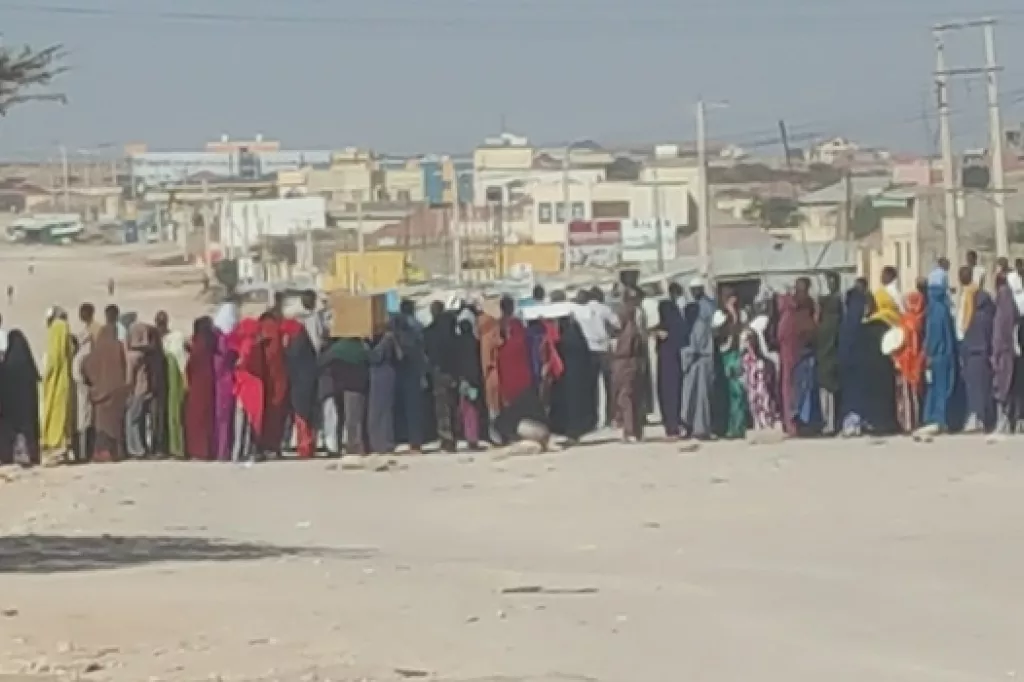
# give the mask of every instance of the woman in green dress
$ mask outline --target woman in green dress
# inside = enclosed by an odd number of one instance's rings
[[[184,335],[178,331],[170,331],[164,335],[162,342],[167,368],[167,411],[166,420],[168,453],[171,457],[183,459],[185,454],[183,415],[186,392],[185,365],[187,358]]]
[[[719,360],[718,365],[721,374],[719,378],[721,397],[718,403],[723,413],[716,421],[722,425],[721,430],[723,437],[730,439],[740,439],[745,437],[749,413],[743,375],[740,339],[745,319],[744,313],[740,310],[737,296],[729,289],[723,292],[724,307],[716,313],[715,318]]]

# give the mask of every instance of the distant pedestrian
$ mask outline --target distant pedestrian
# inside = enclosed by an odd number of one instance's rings
[[[34,275],[35,267],[35,263],[34,259],[29,259],[28,268],[28,274],[32,275],[33,273]]]
[[[9,305],[13,304],[15,294],[15,290],[14,286],[9,284],[7,287],[7,301]]]
[[[109,296],[113,297],[115,293],[116,287],[114,278],[109,278],[107,283],[107,287],[108,295]]]

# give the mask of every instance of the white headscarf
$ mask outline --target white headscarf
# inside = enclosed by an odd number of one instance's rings
[[[172,330],[165,335],[162,341],[163,348],[165,353],[174,357],[178,364],[179,371],[184,375],[186,368],[187,356],[185,348],[185,337],[183,333],[176,330]]]
[[[224,302],[220,307],[216,313],[214,319],[214,326],[220,331],[225,334],[232,332],[238,324],[239,320],[239,313],[237,304],[230,302]]]
[[[769,318],[765,315],[758,315],[752,320],[741,336],[744,342],[744,349],[748,338],[753,335],[756,339],[762,355],[775,365],[776,369],[779,364],[778,354],[771,351],[768,347],[765,334],[769,324]]]
[[[1007,284],[1010,288],[1019,314],[1024,316],[1024,281],[1021,276],[1016,271],[1012,271],[1007,274],[1006,278]]]

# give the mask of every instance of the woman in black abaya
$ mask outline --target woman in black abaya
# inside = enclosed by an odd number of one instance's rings
[[[39,464],[40,425],[39,420],[39,389],[40,375],[27,340],[21,330],[11,330],[8,340],[8,348],[0,367],[0,465],[17,463],[26,466]]]
[[[569,316],[558,320],[560,335],[556,348],[565,370],[552,387],[550,420],[552,432],[567,437],[573,444],[597,427],[598,417],[592,391],[597,382],[596,365],[586,340],[578,323]]]

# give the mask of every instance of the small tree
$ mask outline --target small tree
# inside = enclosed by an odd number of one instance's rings
[[[0,116],[6,116],[12,107],[32,101],[53,101],[65,103],[67,98],[60,93],[37,92],[37,88],[44,88],[50,85],[55,78],[67,70],[61,63],[66,55],[62,45],[56,45],[37,50],[25,45],[19,49],[0,47]]]
[[[875,207],[871,199],[867,198],[862,200],[855,205],[853,211],[851,229],[851,235],[856,239],[862,239],[878,231],[881,227],[881,214]]]
[[[793,199],[782,197],[770,197],[764,198],[759,196],[754,198],[751,204],[744,213],[747,219],[757,221],[763,229],[795,228],[801,225],[804,217],[799,211],[799,204]]]

